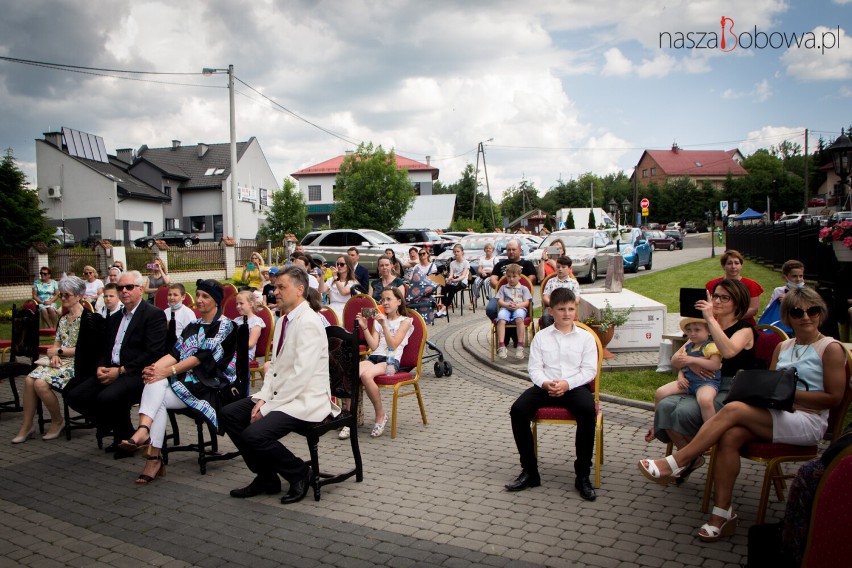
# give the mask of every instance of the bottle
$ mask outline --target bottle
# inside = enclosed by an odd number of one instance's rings
[[[386,368],[385,375],[396,375],[398,368],[398,364],[396,359],[394,355],[394,351],[392,348],[388,348],[387,352],[386,363],[387,367]]]

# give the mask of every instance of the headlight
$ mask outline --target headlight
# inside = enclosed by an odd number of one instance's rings
[[[627,246],[622,246],[621,250],[623,255],[629,255],[633,253],[633,246],[631,245],[625,245]]]
[[[589,260],[594,256],[590,254],[584,254],[582,255],[575,255],[572,260],[575,263],[581,264],[585,264],[589,262]]]

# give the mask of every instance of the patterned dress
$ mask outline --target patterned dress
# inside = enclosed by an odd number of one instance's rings
[[[39,365],[30,374],[33,378],[45,380],[54,387],[58,389],[63,389],[74,376],[74,361],[73,357],[63,357],[61,365],[58,367]],[[78,340],[81,318],[77,317],[70,321],[67,315],[59,319],[56,335],[55,342],[59,343],[62,349],[68,349],[75,348]]]
[[[43,302],[53,298],[58,290],[58,284],[55,280],[51,280],[48,282],[44,282],[40,279],[35,281],[33,287],[35,289],[37,297]],[[45,304],[45,308],[49,306],[56,308],[58,304],[55,303],[51,304]]]

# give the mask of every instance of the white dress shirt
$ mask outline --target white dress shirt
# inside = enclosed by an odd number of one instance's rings
[[[597,349],[595,339],[589,332],[577,326],[573,326],[573,330],[564,334],[553,325],[537,333],[530,347],[528,367],[530,378],[535,385],[542,387],[543,382],[555,380],[566,380],[569,384],[569,390],[590,383],[595,377],[597,370]]]

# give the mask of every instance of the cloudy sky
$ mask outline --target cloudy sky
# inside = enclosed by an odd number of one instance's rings
[[[590,171],[601,175],[633,168],[644,148],[739,148],[746,154],[788,139],[802,143],[805,128],[812,130],[811,148],[820,135],[832,141],[852,120],[852,0],[643,0],[541,0],[537,2],[483,1],[328,1],[260,0],[96,2],[67,0],[5,0],[0,21],[0,56],[97,68],[196,74],[192,75],[139,75],[137,81],[41,68],[0,60],[0,145],[12,148],[23,170],[36,182],[34,140],[47,130],[65,126],[102,136],[110,153],[121,147],[168,146],[173,138],[188,144],[229,141],[227,76],[200,76],[201,68],[234,65],[237,78],[305,120],[278,109],[243,84],[237,83],[237,139],[257,137],[277,179],[353,148],[351,141],[370,141],[422,162],[429,154],[444,183],[457,181],[466,163],[475,163],[477,143],[484,142],[491,187],[498,192],[526,178],[542,190]],[[809,39],[813,32],[813,48],[779,45],[794,34]]]

